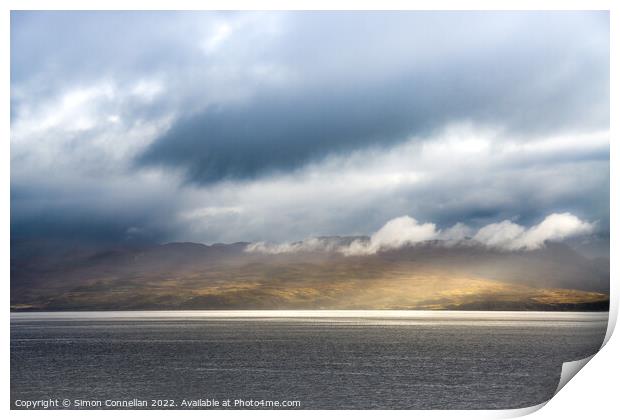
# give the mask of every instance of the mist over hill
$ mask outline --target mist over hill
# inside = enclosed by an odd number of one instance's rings
[[[52,244],[12,244],[11,273],[11,306],[13,310],[208,309],[444,309],[517,310],[604,310],[608,308],[609,262],[607,258],[586,258],[565,243],[549,242],[534,250],[510,250],[486,246],[472,239],[458,241],[432,240],[375,252],[351,255],[341,252],[342,248],[371,240],[367,237],[321,237],[279,246],[244,242],[208,245],[193,243],[141,244],[117,246],[60,246]]]

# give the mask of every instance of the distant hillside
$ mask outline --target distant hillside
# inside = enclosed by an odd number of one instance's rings
[[[608,306],[609,260],[600,258],[593,260],[584,257],[565,244],[553,243],[534,251],[502,251],[488,248],[472,242],[449,246],[439,240],[365,256],[345,256],[329,247],[310,249],[302,248],[280,253],[248,252],[248,243],[206,245],[191,243],[148,244],[102,248],[92,247],[22,246],[12,243],[11,274],[11,305],[14,310],[200,309],[437,309],[526,310],[606,310]],[[356,238],[327,238],[319,238],[325,242],[349,243]]]

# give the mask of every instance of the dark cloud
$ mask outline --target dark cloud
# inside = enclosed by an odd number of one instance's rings
[[[590,30],[594,24],[605,26],[604,16],[592,14],[576,20],[574,14],[446,14],[311,14],[294,14],[285,36],[288,43],[281,50],[270,51],[270,58],[292,71],[296,79],[295,88],[283,92],[263,89],[242,103],[213,105],[190,117],[180,119],[139,158],[139,164],[172,166],[183,169],[192,181],[208,183],[226,179],[247,179],[275,171],[292,170],[333,153],[341,153],[373,145],[388,146],[414,136],[424,136],[452,121],[466,120],[501,127],[525,138],[533,134],[608,127],[607,103],[609,82],[607,33],[596,27],[596,33],[582,33],[588,40],[576,39],[575,29]],[[507,25],[501,28],[497,23],[481,28],[480,24],[494,18]]]
[[[15,241],[53,239],[59,241],[81,241],[97,244],[143,241],[162,241],[174,234],[173,216],[177,209],[176,204],[161,199],[161,195],[139,188],[133,188],[129,185],[122,188],[105,185],[91,186],[87,188],[77,180],[65,181],[49,182],[45,185],[24,185],[14,182],[11,188],[11,238]]]
[[[372,92],[364,91],[352,91],[342,94],[327,92],[310,92],[293,97],[260,96],[250,104],[213,107],[204,112],[178,122],[139,157],[138,162],[143,165],[161,164],[182,167],[193,181],[206,183],[219,181],[223,179],[245,179],[254,178],[269,172],[293,170],[312,160],[318,160],[332,153],[340,153],[371,145],[387,146],[406,139],[408,135],[422,132],[430,127],[437,117],[421,107],[413,95],[402,95],[404,86],[398,83],[397,86],[383,86]]]

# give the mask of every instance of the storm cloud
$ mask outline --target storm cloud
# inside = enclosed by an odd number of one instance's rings
[[[567,214],[594,223],[593,233],[605,238],[609,228],[609,15],[599,12],[11,12],[11,238],[58,235],[121,241],[138,238],[155,241],[188,240],[203,242],[266,241],[286,242],[321,235],[371,235],[392,219],[411,213],[443,233],[458,223],[476,232],[485,226],[505,222],[533,227],[550,214]]]
[[[384,13],[320,13],[292,14],[276,49],[266,51],[255,59],[273,63],[266,68],[286,75],[281,86],[254,86],[254,93],[240,102],[212,105],[176,123],[152,144],[138,160],[142,164],[157,164],[183,168],[189,179],[201,183],[215,182],[225,178],[245,179],[276,171],[289,171],[332,153],[342,153],[373,145],[389,146],[415,136],[427,135],[451,122],[464,120],[501,128],[526,140],[531,134],[590,129],[608,125],[609,115],[603,100],[608,91],[608,46],[601,28],[603,16],[593,14],[584,20],[574,14],[514,13]]]

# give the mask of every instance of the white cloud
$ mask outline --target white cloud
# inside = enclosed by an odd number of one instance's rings
[[[541,223],[530,228],[515,242],[517,246],[528,249],[533,249],[540,248],[547,241],[559,241],[571,237],[591,233],[594,229],[594,224],[583,221],[569,213],[558,214],[554,213],[546,217]]]
[[[450,242],[458,242],[466,239],[472,237],[475,230],[461,222],[460,222],[451,227],[441,231],[439,237],[441,239]]]
[[[481,228],[476,234],[473,239],[483,244],[494,247],[510,249],[514,247],[518,239],[525,233],[525,228],[508,220],[487,225]]]
[[[108,83],[104,82],[87,87],[77,87],[46,101],[34,101],[28,106],[22,108],[20,114],[11,126],[12,142],[22,142],[34,137],[45,137],[51,130],[61,130],[65,132],[77,132],[91,129],[96,123],[99,116],[95,105],[105,101],[112,101],[116,95],[116,88]]]
[[[102,171],[109,177],[114,177],[131,165],[132,158],[163,131],[168,128],[173,118],[171,114],[154,115],[147,118],[133,116],[134,110],[159,95],[163,87],[156,82],[145,80],[124,87],[109,80],[101,80],[89,86],[76,87],[56,96],[45,97],[16,111],[11,130],[11,159],[15,165],[12,169],[12,176],[18,179],[42,173],[45,182],[49,171],[55,171],[58,177],[58,167],[61,166],[65,174],[70,173],[78,180],[95,172],[95,179],[100,183]]]
[[[371,236],[370,241],[355,240],[350,246],[342,248],[340,251],[346,255],[358,255],[373,254],[379,251],[393,249],[436,238],[438,235],[435,224],[429,223],[420,224],[414,218],[407,216],[402,216],[389,221],[380,229]]]
[[[309,238],[302,241],[294,242],[287,242],[279,244],[274,244],[263,242],[258,242],[248,245],[246,249],[247,252],[255,252],[267,254],[276,254],[300,252],[331,252],[339,249],[339,243],[338,238]]]
[[[146,102],[150,102],[152,101],[164,92],[164,87],[161,81],[156,80],[152,79],[142,79],[137,82],[130,90],[131,94],[138,97],[142,100]]]
[[[243,209],[239,207],[203,207],[201,208],[195,209],[184,212],[180,214],[180,217],[186,219],[199,219],[219,216],[224,215],[239,214],[243,213]]]
[[[571,237],[591,233],[595,227],[592,223],[586,222],[569,213],[565,213],[559,214],[555,213],[546,217],[542,222],[527,229],[519,225],[507,220],[501,222],[488,225],[480,229],[473,239],[487,246],[510,250],[515,250],[522,249],[531,250],[540,248],[544,245],[546,241],[559,241]]]
[[[220,45],[224,43],[231,35],[234,29],[230,23],[224,22],[219,22],[218,24],[214,25],[214,29],[208,38],[204,43],[203,48],[205,53],[209,54],[213,52],[218,49]]]
[[[368,239],[356,239],[348,245],[340,245],[340,238],[309,238],[299,242],[275,244],[260,242],[250,244],[245,251],[274,254],[314,251],[332,252],[337,251],[347,256],[368,255],[432,240],[440,240],[442,245],[451,246],[458,244],[473,244],[478,243],[488,247],[506,250],[532,250],[540,248],[548,241],[560,241],[564,239],[593,232],[594,224],[583,221],[570,213],[554,214],[548,216],[540,223],[529,228],[517,224],[507,220],[501,222],[489,224],[479,229],[472,238],[473,242],[468,242],[474,230],[461,222],[445,230],[438,230],[433,223],[421,223],[409,216],[398,217],[389,221]]]

